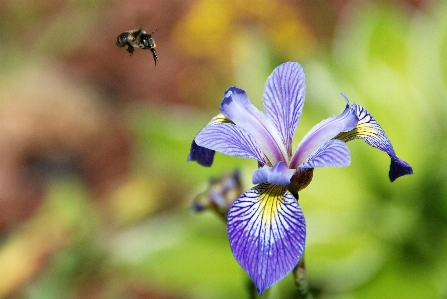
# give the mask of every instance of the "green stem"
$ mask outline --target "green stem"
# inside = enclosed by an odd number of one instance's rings
[[[303,256],[294,269],[293,272],[295,284],[298,296],[296,297],[299,299],[308,299],[312,298],[312,297],[309,291],[309,287],[306,274],[304,259],[304,254]]]
[[[249,296],[249,299],[255,299],[259,298],[259,296],[256,287],[253,282],[249,277],[247,280],[247,284],[246,284]]]

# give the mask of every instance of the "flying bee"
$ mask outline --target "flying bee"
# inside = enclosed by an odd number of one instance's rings
[[[118,47],[123,48],[132,55],[136,48],[146,49],[151,51],[156,65],[157,61],[158,61],[158,57],[155,50],[156,45],[154,40],[152,36],[158,29],[154,30],[151,34],[147,34],[146,32],[140,29],[135,29],[133,30],[127,31],[120,34],[117,38],[116,43]]]

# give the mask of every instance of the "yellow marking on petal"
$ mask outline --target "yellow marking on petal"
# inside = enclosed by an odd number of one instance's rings
[[[212,118],[208,125],[216,125],[225,123],[229,123],[234,124],[234,123],[231,119],[227,118],[221,113],[219,113],[219,114]]]
[[[334,139],[339,139],[346,142],[356,139],[364,139],[366,142],[370,138],[375,138],[382,139],[387,138],[385,134],[380,126],[374,118],[363,107],[356,105],[356,111],[358,118],[359,116],[359,121],[356,127],[352,130],[348,132],[343,132],[337,135]]]
[[[270,225],[272,221],[275,221],[278,217],[280,206],[284,201],[283,197],[286,190],[286,186],[278,185],[264,184],[262,192],[259,197],[260,203],[258,207],[257,212],[260,216],[262,220],[263,225]]]
[[[343,132],[337,135],[334,139],[339,139],[346,142],[351,140],[356,139],[373,136],[381,135],[380,131],[378,130],[374,124],[366,123],[361,123],[363,124],[359,124],[352,130],[347,132]]]

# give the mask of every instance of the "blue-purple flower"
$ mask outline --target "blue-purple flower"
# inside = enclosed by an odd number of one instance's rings
[[[216,151],[233,156],[258,160],[258,169],[254,171],[252,179],[256,186],[242,194],[231,206],[227,215],[228,236],[233,253],[238,262],[251,277],[260,293],[291,272],[302,256],[305,245],[306,229],[304,216],[298,202],[298,191],[306,187],[311,181],[314,168],[330,166],[335,167],[347,167],[350,163],[350,153],[345,142],[359,138],[365,140],[368,144],[385,152],[391,157],[391,165],[389,175],[392,181],[401,176],[413,173],[411,166],[397,157],[391,144],[384,131],[366,109],[356,104],[350,105],[348,99],[344,111],[339,115],[328,118],[313,127],[304,137],[294,152],[292,148],[292,143],[303,108],[305,96],[305,75],[299,63],[288,62],[278,66],[267,80],[263,96],[265,114],[252,105],[243,90],[233,86],[226,91],[220,106],[221,113],[212,119],[210,123],[195,136],[187,161],[195,161],[205,166],[211,166]]]

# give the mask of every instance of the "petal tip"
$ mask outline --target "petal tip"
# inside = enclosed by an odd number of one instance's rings
[[[339,94],[343,97],[347,104],[347,106],[350,106],[350,103],[348,98],[342,93]]]
[[[212,165],[214,157],[215,151],[204,147],[198,146],[194,139],[191,145],[191,147],[190,152],[187,158],[187,162],[194,161],[195,161],[201,165],[206,167],[210,167]]]
[[[409,175],[413,174],[413,170],[411,166],[407,163],[405,161],[399,160],[391,159],[389,174],[390,181],[393,182],[398,178],[402,176]]]
[[[242,94],[246,92],[242,89],[235,86],[231,86],[225,91],[224,95],[224,99],[230,97],[231,97],[232,94]]]

